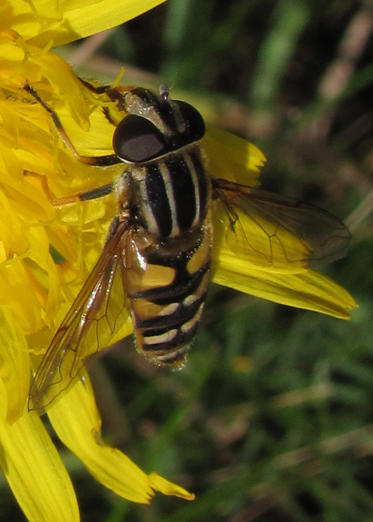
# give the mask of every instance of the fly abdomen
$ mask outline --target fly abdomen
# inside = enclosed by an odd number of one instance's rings
[[[162,246],[139,246],[139,238],[132,242],[134,248],[125,252],[129,264],[123,272],[130,301],[138,349],[148,358],[157,364],[179,367],[184,363],[186,353],[199,325],[204,305],[210,273],[211,228],[206,224],[183,238],[171,239]],[[142,257],[146,269],[140,274],[138,261]],[[182,243],[184,250],[180,250]]]
[[[177,267],[174,281],[168,286],[157,288],[158,292],[154,289],[150,289],[150,295],[144,297],[153,304],[163,306],[160,311],[155,317],[136,320],[136,327],[141,333],[144,353],[149,353],[177,351],[181,346],[188,345],[194,336],[200,319],[206,296],[206,288],[209,276],[209,267],[207,263],[199,272],[197,277],[190,276],[191,285],[185,284],[178,282]]]

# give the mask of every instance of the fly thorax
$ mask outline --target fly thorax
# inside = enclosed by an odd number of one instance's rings
[[[190,231],[201,226],[205,218],[210,196],[210,185],[203,166],[198,146],[190,146],[177,153],[171,153],[159,160],[142,165],[131,166],[132,178],[133,204],[132,206],[136,221],[140,224],[150,233],[160,239],[174,238],[183,236]]]

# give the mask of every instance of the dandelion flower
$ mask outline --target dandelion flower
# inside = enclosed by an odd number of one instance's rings
[[[48,10],[42,0],[3,2],[0,35],[0,165],[1,172],[0,209],[0,337],[2,341],[0,438],[2,449],[0,464],[19,503],[29,520],[79,521],[76,498],[67,472],[37,412],[26,410],[31,371],[36,368],[55,331],[92,268],[102,248],[109,224],[116,211],[115,194],[57,209],[51,202],[51,196],[58,198],[87,191],[111,182],[121,173],[117,166],[103,168],[80,164],[60,140],[45,109],[31,100],[23,88],[27,82],[57,111],[68,134],[81,153],[94,156],[112,153],[112,127],[103,114],[100,100],[80,82],[66,63],[47,49],[54,46],[109,28],[161,2],[110,1],[48,2]],[[289,264],[278,248],[265,260],[255,253],[261,249],[257,222],[245,222],[245,216],[239,216],[246,233],[251,233],[250,244],[242,237],[235,245],[228,241],[223,229],[230,226],[228,216],[216,206],[214,221],[213,281],[266,299],[347,319],[355,304],[349,293],[328,278],[308,268],[304,262]],[[88,376],[84,373],[47,411],[53,427],[64,444],[80,458],[98,481],[119,495],[135,502],[148,503],[155,491],[191,500],[194,495],[154,473],[146,474],[123,453],[104,444],[100,437],[101,423]],[[255,146],[221,132],[210,130],[202,142],[210,170],[218,177],[253,186],[258,184],[259,167],[264,163],[264,156]],[[132,323],[128,312],[110,339],[111,344],[132,332]],[[288,245],[304,259],[310,247],[289,233]]]
[[[96,2],[100,9],[95,9],[94,2],[48,2],[48,7],[41,1],[26,2],[14,0],[1,5],[2,19],[0,33],[0,166],[1,170],[0,301],[2,351],[0,440],[2,447],[1,467],[22,509],[30,521],[69,521],[80,520],[75,494],[68,474],[55,447],[37,413],[26,409],[31,370],[55,328],[55,319],[60,320],[85,275],[84,267],[96,253],[95,236],[104,220],[105,210],[101,203],[89,205],[89,210],[66,211],[59,215],[51,204],[43,188],[43,179],[51,174],[55,180],[49,185],[55,193],[80,187],[68,171],[74,162],[69,160],[65,164],[50,136],[48,125],[44,115],[26,102],[20,89],[26,80],[36,82],[48,79],[46,84],[71,88],[74,116],[82,127],[87,128],[90,106],[79,108],[80,91],[74,75],[65,63],[47,50],[52,44],[60,44],[110,27],[137,15],[160,2],[155,1],[131,2]],[[148,503],[156,491],[189,499],[193,498],[192,494],[154,473],[146,474],[121,452],[104,444],[100,438],[101,423],[88,377],[72,390],[75,396],[66,397],[68,414],[61,424],[60,411],[50,411],[50,418],[62,440],[76,452],[96,479],[118,494],[135,502]],[[67,260],[72,262],[58,264],[51,253],[51,245]],[[130,324],[124,324],[117,337],[126,335]],[[75,403],[81,406],[70,418]],[[65,409],[64,397],[59,407]],[[93,226],[97,219],[98,229]]]

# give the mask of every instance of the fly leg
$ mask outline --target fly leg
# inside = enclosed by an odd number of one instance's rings
[[[57,113],[48,105],[30,85],[26,83],[24,88],[37,102],[41,104],[50,115],[53,121],[57,131],[61,139],[79,161],[83,163],[95,166],[107,166],[119,163],[122,161],[114,154],[99,156],[85,156],[80,154],[76,149],[66,132]]]
[[[125,112],[124,97],[123,93],[128,91],[128,87],[124,87],[116,86],[118,87],[113,87],[109,85],[104,85],[96,86],[85,80],[81,78],[79,78],[82,84],[92,92],[98,95],[106,94],[111,101],[115,102],[118,110]],[[106,106],[104,106],[103,109],[104,114],[107,119],[112,125],[116,126],[117,124],[110,114],[110,109]]]

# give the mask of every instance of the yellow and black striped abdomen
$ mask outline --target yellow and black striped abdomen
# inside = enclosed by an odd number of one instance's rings
[[[211,230],[209,215],[200,227],[177,238],[170,238],[162,244],[155,245],[143,232],[133,232],[131,240],[126,244],[126,265],[123,271],[124,283],[127,290],[133,319],[138,350],[158,365],[165,365],[180,367],[183,363],[191,341],[195,335],[200,319],[205,301],[210,272]]]

